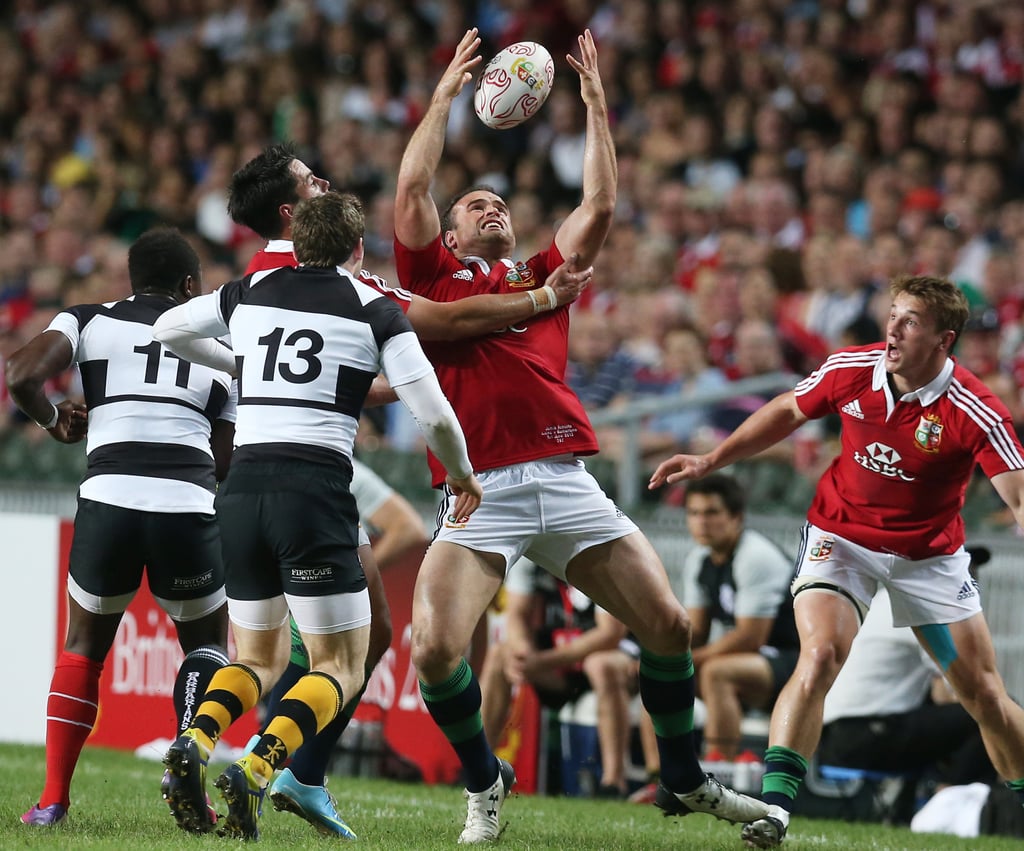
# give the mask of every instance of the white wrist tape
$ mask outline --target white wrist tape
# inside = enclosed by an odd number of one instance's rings
[[[533,304],[534,310],[534,314],[554,309],[557,305],[557,297],[553,288],[549,285],[545,285],[538,289],[528,291],[527,294],[530,298]]]

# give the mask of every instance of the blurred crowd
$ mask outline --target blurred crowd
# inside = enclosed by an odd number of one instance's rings
[[[597,40],[619,159],[618,212],[590,289],[575,307],[569,378],[592,409],[649,396],[697,394],[752,375],[782,371],[803,374],[839,345],[880,340],[888,310],[887,281],[903,272],[947,275],[961,284],[975,311],[956,354],[995,389],[1024,425],[1024,4],[980,0],[566,0],[556,3],[533,0],[94,0],[88,3],[11,0],[0,14],[0,359],[46,325],[61,307],[127,296],[126,245],[158,222],[181,227],[201,252],[206,289],[237,276],[261,241],[228,219],[224,192],[231,173],[270,142],[292,140],[313,171],[363,198],[368,214],[366,268],[392,280],[392,190],[403,147],[465,28],[480,27],[484,58],[514,40],[538,40],[556,57],[555,88],[539,115],[515,130],[490,131],[473,118],[470,86],[452,114],[445,156],[433,190],[440,201],[469,183],[487,183],[508,197],[522,257],[546,245],[555,222],[576,203],[581,186],[584,125],[577,79],[562,58],[587,26]],[[736,425],[757,399],[656,417],[645,425],[642,449],[653,456],[693,447]],[[402,442],[384,416],[367,425],[368,440]],[[0,386],[0,431],[20,423]],[[605,451],[615,456],[621,434],[605,432]]]

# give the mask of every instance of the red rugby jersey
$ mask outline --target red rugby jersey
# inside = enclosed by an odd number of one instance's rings
[[[839,350],[796,386],[796,400],[803,413],[813,419],[836,412],[842,419],[841,451],[820,480],[808,516],[809,522],[870,549],[916,560],[956,551],[964,542],[964,526],[960,514],[968,481],[977,463],[989,477],[1024,468],[1024,454],[1005,405],[977,378],[951,358],[937,378],[902,401],[894,399],[884,367],[885,343]]]
[[[423,342],[423,347],[436,370],[440,382],[463,427],[475,469],[481,471],[563,454],[588,455],[598,452],[598,442],[582,404],[565,382],[569,312],[565,306],[540,314],[493,334],[457,342]],[[484,260],[469,258],[463,263],[445,248],[439,236],[421,250],[411,250],[395,240],[395,254],[399,280],[409,291],[442,303],[481,293],[508,293],[541,287],[551,271],[563,261],[554,244],[524,262],[502,261],[491,267]],[[435,486],[445,481],[445,471],[432,455],[429,459]]]

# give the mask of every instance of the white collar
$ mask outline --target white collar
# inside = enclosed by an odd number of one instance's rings
[[[896,401],[907,402],[918,401],[924,408],[936,401],[945,393],[952,381],[954,362],[952,358],[948,357],[937,376],[927,384],[915,390],[901,395]],[[873,374],[872,389],[876,391],[880,390],[887,385],[887,373],[885,369],[884,349],[883,355],[876,363]]]
[[[292,240],[282,239],[270,239],[267,244],[264,251],[268,253],[293,253],[293,244]]]
[[[474,264],[486,275],[490,276],[491,264],[486,260],[480,256],[472,255],[467,255],[458,259],[465,265]],[[514,268],[514,262],[508,258],[502,258],[499,262],[503,264],[508,268]]]

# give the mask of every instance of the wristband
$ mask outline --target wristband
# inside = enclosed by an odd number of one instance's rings
[[[53,405],[53,411],[51,419],[46,423],[36,421],[37,425],[45,430],[51,430],[57,425],[59,418],[59,410],[56,405]]]
[[[526,293],[530,298],[534,308],[534,314],[554,309],[557,305],[557,297],[553,288],[546,284],[542,287],[534,290],[530,290]]]

